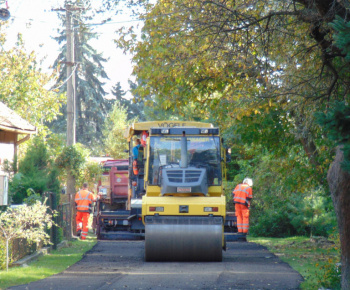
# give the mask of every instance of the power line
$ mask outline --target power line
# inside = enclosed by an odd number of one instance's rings
[[[29,21],[29,23],[34,25],[38,23],[43,24],[50,24],[56,27],[52,27],[52,29],[58,30],[56,29],[60,28],[64,31],[66,29],[62,26],[63,27],[58,26],[56,22],[54,21],[49,21],[36,19],[30,18],[25,18],[11,15],[11,20],[13,21],[17,20],[17,24],[18,23],[28,24]],[[85,26],[90,27],[95,27],[107,25],[124,24],[126,23],[141,22],[145,20],[137,19],[130,19],[132,20],[116,21],[105,21],[98,23],[83,23]],[[103,34],[103,31],[98,33]],[[76,28],[79,26],[76,26],[72,28]]]
[[[145,21],[142,19],[130,19],[132,20],[114,21],[103,21],[99,23],[84,23],[84,25],[89,26],[95,26],[115,24],[120,24],[134,22],[138,22]],[[39,20],[37,19],[20,17],[12,15],[11,18],[11,19],[16,20],[22,20],[23,23],[30,21],[31,22],[37,22],[47,24],[55,24],[57,23],[53,21]]]
[[[58,86],[50,89],[50,91],[52,91],[60,88],[70,79],[77,68],[78,67],[78,63],[77,65],[76,63],[72,71],[72,72],[61,85]]]

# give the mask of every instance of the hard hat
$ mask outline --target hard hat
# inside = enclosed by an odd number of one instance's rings
[[[250,178],[245,178],[243,181],[244,184],[247,184],[252,187],[253,185],[253,180]]]

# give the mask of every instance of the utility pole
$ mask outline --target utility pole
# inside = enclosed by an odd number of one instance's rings
[[[74,34],[72,30],[72,26],[71,13],[72,6],[66,3],[66,26],[67,48],[66,54],[67,76],[68,79],[67,84],[67,146],[71,146],[75,144],[76,135],[75,122],[75,74],[73,70],[73,66],[75,65],[74,60]]]
[[[72,6],[66,3],[66,27],[67,47],[66,54],[67,76],[68,80],[67,81],[67,144],[66,142],[67,147],[74,145],[76,141],[75,118],[76,103],[75,96],[75,71],[72,67],[75,65],[74,60],[74,34],[72,30],[72,20],[71,16]],[[76,235],[75,208],[75,178],[71,172],[68,172],[67,177],[67,193],[70,197],[70,201],[72,217],[71,221],[72,229],[71,231],[72,235]]]

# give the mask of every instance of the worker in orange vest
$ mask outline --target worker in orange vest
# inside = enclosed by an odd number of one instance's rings
[[[248,233],[249,227],[249,214],[250,202],[253,197],[252,191],[253,181],[249,178],[245,178],[242,184],[237,185],[233,192],[233,201],[235,205],[235,212],[237,219],[237,223],[238,233],[245,235]]]
[[[85,240],[88,234],[88,222],[89,218],[92,208],[93,202],[97,201],[96,200],[91,192],[88,191],[88,184],[84,182],[83,187],[83,188],[76,193],[75,197],[76,211],[77,209],[76,217],[77,233],[78,237],[80,235],[82,240]]]

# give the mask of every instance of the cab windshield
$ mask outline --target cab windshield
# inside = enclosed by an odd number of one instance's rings
[[[220,149],[220,141],[219,137],[207,136],[203,137],[186,137],[187,141],[187,168],[206,168],[207,172],[208,180],[209,185],[221,185],[221,165],[220,161],[221,159],[219,147]],[[181,137],[171,136],[161,137],[150,137],[150,150],[149,167],[148,184],[153,185],[158,185],[159,171],[163,168],[179,168],[181,163]]]

